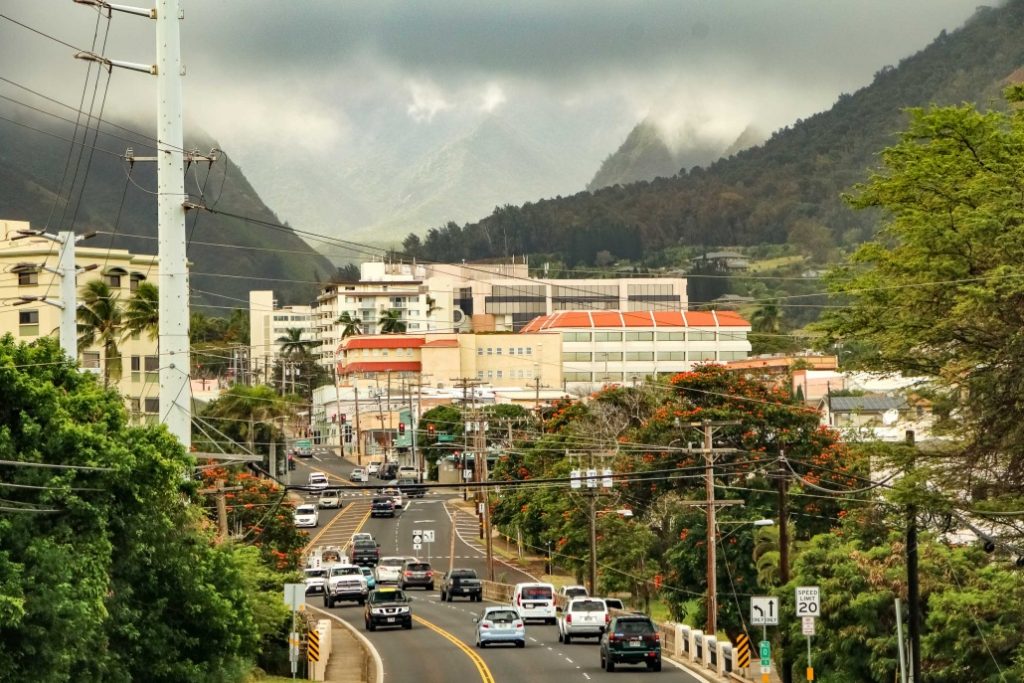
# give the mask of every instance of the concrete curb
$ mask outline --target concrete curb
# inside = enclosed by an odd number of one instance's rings
[[[370,641],[355,627],[350,623],[334,614],[307,604],[306,608],[317,612],[337,621],[350,631],[361,642],[365,654],[369,655],[373,662],[373,674],[367,683],[383,683],[384,679],[384,674],[383,663],[379,653]]]

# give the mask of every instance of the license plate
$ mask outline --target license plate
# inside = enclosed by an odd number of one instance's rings
[[[388,623],[392,623],[395,622],[395,617],[387,617],[387,621]]]
[[[643,642],[641,641],[631,641],[627,643],[627,646],[633,648],[639,648],[643,646]]]

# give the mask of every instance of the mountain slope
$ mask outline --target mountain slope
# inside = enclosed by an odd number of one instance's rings
[[[629,249],[651,257],[664,247],[680,244],[715,246],[787,241],[793,228],[806,231],[808,224],[827,232],[836,243],[851,244],[871,237],[878,217],[868,212],[853,212],[842,203],[841,194],[866,177],[868,169],[877,163],[876,156],[906,124],[904,108],[970,102],[996,105],[1005,82],[1024,62],[1024,0],[1015,0],[999,8],[982,8],[961,28],[947,35],[944,31],[926,49],[876,73],[873,83],[852,95],[843,94],[831,109],[777,132],[764,144],[684,175],[503,209],[486,219],[463,227],[451,226],[431,231],[414,254],[426,258],[486,258],[504,255],[504,243],[491,245],[479,236],[500,226],[507,237],[508,253],[560,253],[571,261],[590,260],[602,248],[625,257],[614,245],[627,245]],[[586,234],[586,249],[579,249],[580,234]]]
[[[100,231],[89,246],[126,248],[137,253],[156,253],[156,164],[139,162],[130,167],[110,152],[119,153],[130,144],[138,157],[155,153],[144,141],[126,142],[122,130],[112,134],[101,133],[94,143],[90,134],[88,144],[97,148],[89,160],[88,147],[79,165],[73,155],[70,169],[88,170],[84,190],[77,184],[69,204],[59,188],[68,155],[68,143],[52,136],[73,137],[74,126],[42,116],[4,109],[3,114],[23,126],[0,120],[0,217],[11,220],[29,220],[36,229],[48,226],[51,231],[73,227],[76,232]],[[211,306],[214,314],[228,307],[246,306],[250,289],[273,289],[281,303],[308,303],[316,294],[318,280],[333,275],[335,267],[291,231],[267,229],[235,218],[192,210],[187,217],[188,256],[192,264],[190,277],[194,304]],[[194,166],[186,173],[186,190],[198,204],[201,189],[208,204],[221,211],[273,222],[278,221],[231,159],[224,154],[209,173],[205,165]],[[188,139],[185,148],[212,149],[218,143],[201,133]],[[46,131],[52,135],[28,130],[24,125]]]

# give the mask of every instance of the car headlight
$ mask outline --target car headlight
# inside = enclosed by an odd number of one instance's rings
[[[385,613],[383,609],[376,609],[376,608],[371,610],[372,615],[382,615]]]

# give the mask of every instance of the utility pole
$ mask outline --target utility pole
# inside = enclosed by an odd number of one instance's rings
[[[789,475],[786,464],[784,450],[780,448],[780,459],[778,473],[778,504],[779,526],[779,569],[780,585],[787,585],[790,578],[788,515],[788,493]],[[781,629],[781,676],[784,683],[793,683],[793,659],[787,629]]]
[[[213,488],[200,489],[199,493],[206,495],[214,494],[216,501],[216,506],[218,517],[218,542],[222,542],[228,538],[228,528],[226,502],[225,494],[229,492],[240,491],[243,487],[239,486],[225,487],[225,479],[217,479]]]
[[[344,439],[344,424],[341,418],[341,413],[340,390],[338,385],[337,372],[337,366],[332,364],[332,378],[335,390],[336,408],[335,422],[338,430],[338,435],[339,457],[344,458],[345,454]]]
[[[906,543],[909,617],[908,624],[910,643],[910,683],[921,683],[921,662],[920,599],[919,584],[916,506],[911,504],[907,508],[907,526]],[[909,429],[906,433],[906,444],[912,448],[915,444],[915,432]]]
[[[393,453],[393,417],[391,401],[391,371],[387,370],[387,391],[388,413],[387,449],[387,453]],[[385,457],[385,461],[387,461],[387,454]]]
[[[355,426],[355,439],[356,447],[357,465],[362,466],[362,456],[361,441],[360,422],[359,393],[358,386],[353,385],[354,395],[354,408],[355,414],[354,418]]]

